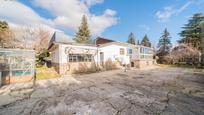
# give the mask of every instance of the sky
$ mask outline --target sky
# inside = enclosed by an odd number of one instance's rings
[[[82,15],[87,15],[89,25],[93,38],[99,36],[118,41],[126,42],[130,33],[133,32],[137,40],[141,41],[146,33],[153,45],[157,44],[162,32],[167,28],[171,35],[171,39],[173,44],[177,43],[176,41],[180,38],[178,34],[182,29],[181,28],[194,13],[204,13],[204,0],[10,0],[0,0],[0,20],[4,20],[8,22],[11,26],[30,26],[35,27],[42,26],[46,28],[51,31],[62,31],[66,34],[72,38],[77,30],[80,24]]]

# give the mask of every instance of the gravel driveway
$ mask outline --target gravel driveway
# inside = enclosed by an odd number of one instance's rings
[[[131,70],[127,72],[123,72],[123,70],[117,70],[99,73],[75,76],[73,77],[65,77],[54,79],[38,81],[36,87],[33,88],[31,83],[20,84],[7,86],[0,88],[0,115],[141,115],[145,114],[158,115],[162,114],[167,115],[204,115],[204,72],[200,70],[176,68],[155,68],[157,69],[139,70]]]

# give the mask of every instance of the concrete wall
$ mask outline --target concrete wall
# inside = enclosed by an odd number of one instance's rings
[[[94,68],[96,69],[95,65],[96,66],[93,62],[72,62],[70,63],[52,63],[52,65],[55,69],[57,72],[58,73],[62,75],[70,74],[79,72],[80,71],[85,71],[87,69]]]
[[[134,67],[137,68],[144,68],[148,66],[151,66],[155,64],[155,60],[151,59],[142,59],[138,60],[132,61],[134,63]]]

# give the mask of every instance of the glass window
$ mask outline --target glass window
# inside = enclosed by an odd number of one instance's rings
[[[69,60],[69,62],[91,62],[92,60],[92,55],[88,54],[84,55],[85,54],[69,54],[69,58],[68,56]]]
[[[132,52],[132,49],[128,49],[128,54],[132,54],[133,50]]]
[[[120,55],[125,55],[125,51],[124,48],[120,48]]]

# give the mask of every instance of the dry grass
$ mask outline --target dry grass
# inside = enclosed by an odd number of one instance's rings
[[[117,69],[117,65],[109,59],[109,60],[106,61],[104,65],[105,70],[112,70]]]
[[[37,67],[36,70],[36,78],[37,80],[48,79],[53,78],[60,77],[60,76],[57,72],[52,69],[54,68],[48,68],[45,66],[41,66],[43,67]]]

